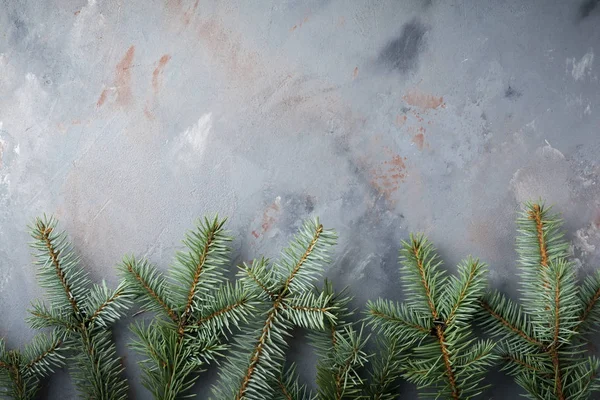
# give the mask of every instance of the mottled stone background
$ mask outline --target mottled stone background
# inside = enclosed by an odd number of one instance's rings
[[[563,213],[575,256],[584,272],[600,266],[600,17],[599,0],[344,1],[50,0],[0,0],[0,333],[13,348],[33,336],[23,319],[31,300],[41,296],[27,246],[27,222],[44,212],[58,215],[93,278],[117,283],[114,266],[126,252],[146,256],[165,270],[195,218],[209,212],[230,216],[229,227],[236,238],[234,252],[236,263],[263,254],[275,256],[304,218],[315,214],[340,234],[336,260],[327,273],[339,286],[350,285],[358,306],[377,296],[400,298],[396,259],[399,242],[412,231],[424,231],[434,240],[450,269],[470,252],[489,263],[491,284],[517,295],[513,219],[521,201],[543,197]],[[136,357],[124,348],[128,333],[125,322],[117,327],[117,338],[130,377],[137,381]],[[45,389],[45,398],[71,398],[74,394],[64,372]],[[504,398],[519,388],[503,385],[485,397]],[[147,398],[148,394],[136,382],[131,391],[131,398]],[[314,371],[308,361],[301,372],[308,382]],[[290,351],[296,357],[305,351],[296,343]],[[492,378],[507,383],[500,373]]]

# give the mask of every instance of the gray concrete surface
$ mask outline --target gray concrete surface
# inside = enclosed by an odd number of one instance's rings
[[[0,0],[0,333],[13,348],[25,342],[33,335],[23,320],[31,300],[41,296],[29,255],[26,224],[41,213],[55,213],[71,236],[93,278],[116,282],[114,266],[126,252],[146,256],[165,270],[185,231],[197,216],[215,212],[229,216],[236,262],[264,254],[275,256],[304,218],[314,214],[340,233],[336,262],[326,273],[340,286],[350,285],[358,305],[378,296],[400,298],[396,260],[399,241],[413,231],[425,231],[437,245],[449,268],[470,252],[489,263],[491,284],[515,294],[514,216],[520,201],[542,197],[563,212],[570,241],[584,272],[600,265],[600,6],[597,1],[424,1],[283,1],[107,0]],[[74,395],[64,374],[44,391],[47,398],[70,398]],[[128,335],[125,322],[116,329],[121,353],[125,354],[129,377],[136,379],[135,357],[123,347]],[[495,373],[502,385],[485,398],[510,398],[519,390]],[[132,398],[147,398],[147,393],[136,384],[131,391]],[[311,365],[305,366],[302,376],[310,381]]]

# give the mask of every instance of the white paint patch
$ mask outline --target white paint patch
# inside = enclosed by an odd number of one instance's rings
[[[188,144],[191,145],[194,150],[198,152],[203,152],[205,148],[205,144],[212,129],[212,114],[213,113],[209,112],[200,117],[197,123],[191,127],[186,130],[183,135]]]
[[[208,112],[200,117],[196,123],[188,128],[175,139],[172,149],[173,155],[177,159],[183,164],[187,164],[188,166],[197,165],[201,161],[201,157],[204,153],[208,144],[208,138],[212,131],[212,113]]]
[[[594,53],[592,48],[578,61],[574,58],[566,58],[566,72],[569,73],[570,72],[575,81],[583,80],[586,75],[591,75],[592,68],[594,59]],[[569,67],[572,69],[569,71]]]
[[[20,155],[20,144],[17,144],[14,148],[13,150],[15,154]]]
[[[549,145],[546,145],[537,149],[533,155],[529,163],[516,171],[513,176],[510,182],[510,187],[518,203],[522,203],[541,198],[545,199],[560,207],[569,203],[569,193],[563,188],[568,187],[570,174],[570,167],[563,154],[559,150],[554,148]]]

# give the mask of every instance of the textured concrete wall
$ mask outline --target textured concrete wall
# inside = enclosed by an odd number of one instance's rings
[[[5,336],[9,346],[19,346],[33,334],[23,320],[31,299],[41,296],[29,255],[26,223],[44,211],[58,215],[93,278],[117,282],[113,267],[126,252],[144,255],[165,269],[185,232],[199,215],[217,212],[230,217],[229,227],[235,236],[236,262],[262,254],[275,255],[306,216],[320,215],[325,225],[337,229],[340,235],[336,261],[326,273],[340,285],[351,285],[358,306],[379,295],[400,299],[396,260],[399,243],[411,231],[424,231],[435,241],[449,268],[470,252],[491,264],[491,283],[515,294],[514,218],[519,202],[541,196],[563,212],[575,255],[586,272],[600,263],[600,59],[600,6],[597,1],[425,1],[293,1],[99,0],[0,0],[0,336]],[[47,392],[49,398],[72,392],[68,380],[54,380]],[[134,354],[126,359],[129,377],[137,376]],[[121,352],[127,332],[124,324],[116,330]],[[148,394],[136,385],[131,395],[143,399]],[[312,370],[308,366],[302,375],[308,379]]]

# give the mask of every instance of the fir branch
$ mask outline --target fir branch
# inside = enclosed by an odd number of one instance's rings
[[[125,286],[121,285],[113,291],[107,288],[104,281],[101,286],[95,285],[90,294],[90,296],[86,305],[87,316],[86,324],[91,325],[98,323],[105,327],[113,323],[119,319],[121,311],[130,306],[129,299],[130,295],[127,291]]]
[[[582,301],[583,307],[582,311],[580,313],[579,318],[580,324],[576,326],[576,330],[586,333],[587,329],[596,327],[600,321],[600,309],[599,305],[600,293],[600,271],[596,271],[593,275],[586,277],[580,290],[580,296]]]
[[[478,260],[469,257],[465,262],[458,265],[459,278],[452,276],[448,285],[446,297],[450,299],[447,304],[452,304],[450,310],[443,309],[445,316],[445,324],[449,325],[455,321],[462,323],[467,323],[469,318],[477,309],[477,299],[482,294],[484,287],[484,274],[486,270],[486,265]]]
[[[544,225],[542,219],[542,209],[540,205],[536,203],[532,206],[528,212],[530,219],[534,221],[536,229],[540,255],[540,264],[544,267],[548,267],[548,257],[546,243],[544,235]]]
[[[499,307],[495,308],[495,304],[491,304],[489,300],[493,300],[493,297],[484,298],[480,299],[479,303],[484,310],[494,319],[499,322],[501,326],[506,328],[511,332],[517,335],[526,341],[538,347],[544,347],[545,345],[540,341],[527,332],[521,327],[517,326],[518,322],[522,315],[518,309],[509,302],[504,297],[497,295]],[[514,310],[516,317],[515,322],[511,321],[511,311]],[[505,306],[508,311],[507,315],[504,315]]]
[[[172,306],[167,296],[167,291],[165,279],[145,260],[139,261],[132,257],[125,257],[119,267],[126,286],[139,298],[143,298],[143,304],[148,310],[164,311],[169,318],[177,324],[179,319]]]
[[[438,339],[440,347],[445,368],[445,372],[451,389],[452,398],[455,400],[460,400],[460,391],[457,385],[456,378],[455,378],[451,360],[450,359],[450,355],[446,345],[446,341],[443,330],[441,325],[437,325],[435,329],[437,339]]]
[[[38,301],[32,304],[33,308],[29,310],[30,315],[26,320],[33,329],[41,329],[51,327],[61,327],[71,332],[75,332],[77,329],[77,322],[73,320],[73,316],[65,312],[70,310],[57,309],[53,307],[49,307]]]
[[[424,242],[422,238],[418,237],[411,237],[411,241],[410,250],[414,256],[418,273],[420,278],[420,282],[424,290],[427,303],[434,320],[438,320],[438,313],[432,293],[432,288],[430,285],[426,270],[424,266],[423,247],[427,245],[427,241]]]
[[[277,321],[276,319],[285,298],[301,268],[309,258],[313,251],[323,231],[323,226],[320,224],[316,224],[312,238],[301,257],[295,263],[288,276],[282,285],[280,291],[267,315],[259,337],[251,354],[250,361],[242,380],[240,387],[236,395],[236,400],[243,399],[254,374],[263,354],[266,344],[267,338],[271,335],[271,331]]]
[[[397,385],[395,384],[400,376],[402,358],[402,347],[400,341],[396,339],[383,338],[378,340],[379,353],[379,357],[374,357],[372,361],[373,369],[370,374],[370,380],[371,384],[368,387],[369,398],[375,400],[391,400],[396,398]]]
[[[55,219],[43,217],[45,218],[37,218],[31,229],[31,236],[37,241],[32,243],[32,247],[39,251],[35,255],[42,267],[40,271],[42,277],[41,284],[49,290],[52,296],[52,300],[57,302],[57,305],[63,303],[58,297],[61,292],[67,302],[73,310],[76,315],[79,314],[79,304],[80,298],[83,298],[84,288],[88,282],[82,271],[72,268],[78,259],[71,252],[64,233],[55,234],[57,223]],[[44,269],[46,265],[51,265],[51,269]]]
[[[196,231],[192,231],[187,234],[184,243],[188,248],[190,252],[177,254],[177,263],[173,269],[173,277],[179,285],[183,283],[188,284],[180,289],[176,286],[176,291],[184,302],[180,318],[178,331],[181,337],[184,331],[193,310],[194,304],[200,291],[207,291],[206,287],[202,288],[202,281],[207,285],[213,285],[221,282],[221,268],[227,260],[226,254],[227,250],[226,243],[232,240],[224,234],[223,227],[227,220],[219,220],[217,215],[211,222],[205,217],[203,222],[199,223]]]

